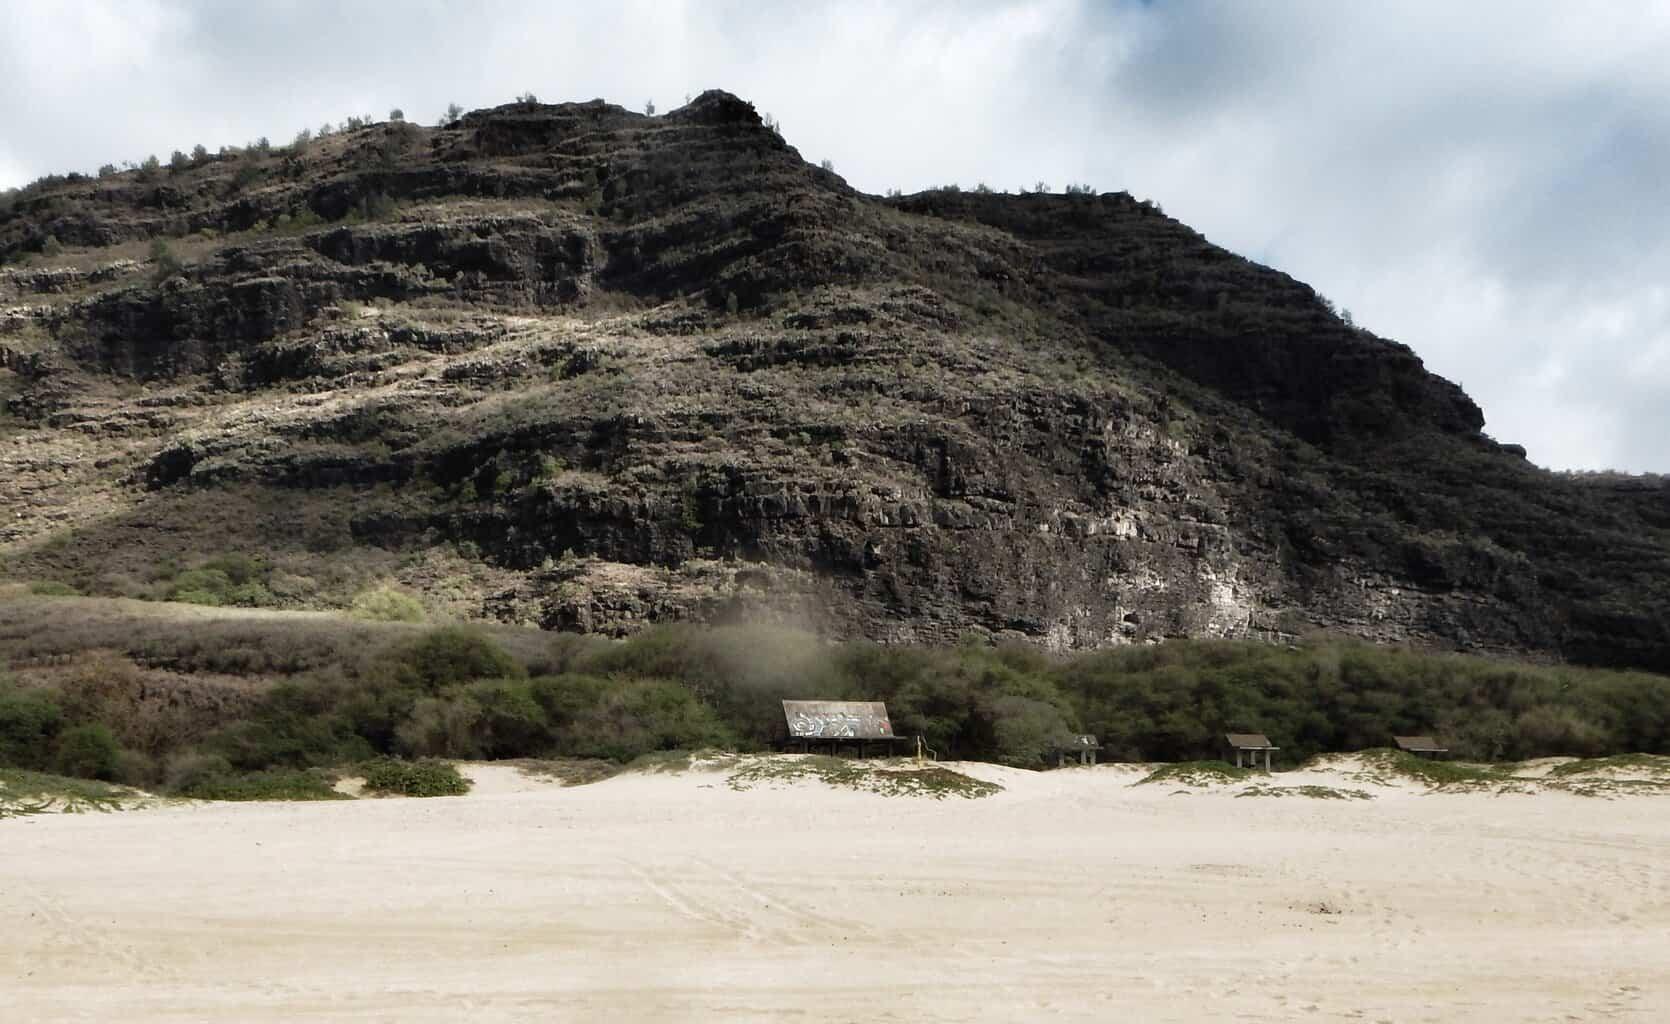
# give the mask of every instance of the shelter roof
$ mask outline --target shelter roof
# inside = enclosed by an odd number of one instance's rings
[[[1439,745],[1433,737],[1421,735],[1422,736],[1394,736],[1393,738],[1397,746],[1402,750],[1414,753],[1443,753],[1448,752],[1448,748]]]
[[[838,701],[801,701],[783,700],[782,704],[790,736],[797,739],[895,739],[885,704],[881,702]]]

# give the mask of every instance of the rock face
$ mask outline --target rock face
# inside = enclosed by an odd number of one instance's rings
[[[233,155],[174,173],[49,182],[0,206],[0,252],[12,259],[46,247],[59,255],[0,272],[0,496],[6,572],[118,593],[220,550],[260,551],[286,573],[290,604],[341,604],[358,588],[391,578],[465,613],[618,635],[661,620],[784,619],[843,636],[950,642],[973,632],[1078,648],[1179,636],[1282,637],[1317,626],[1374,638],[1670,669],[1670,491],[1661,480],[1578,480],[1545,473],[1482,434],[1481,410],[1404,347],[1342,323],[1307,285],[1228,253],[1130,195],[1017,196],[939,191],[889,199],[863,195],[803,160],[740,99],[714,91],[659,119],[598,102],[479,110],[442,129],[382,124],[316,141],[300,152]]]

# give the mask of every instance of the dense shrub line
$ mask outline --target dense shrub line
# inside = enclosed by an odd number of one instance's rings
[[[376,759],[578,757],[627,761],[652,751],[706,747],[761,749],[781,737],[781,698],[886,700],[898,734],[922,736],[943,757],[1039,765],[1054,742],[1081,730],[1099,735],[1113,760],[1190,761],[1218,757],[1224,731],[1266,731],[1293,763],[1321,752],[1386,747],[1395,733],[1436,733],[1461,756],[1480,760],[1670,751],[1670,679],[1653,675],[1533,665],[1341,642],[1284,647],[1238,642],[1178,642],[1057,657],[1027,646],[898,647],[859,642],[831,645],[785,629],[670,627],[656,628],[624,642],[535,634],[541,646],[522,636],[515,655],[485,631],[463,627],[389,629],[361,651],[330,645],[339,661],[248,656],[265,667],[294,662],[299,667],[214,724],[137,732],[128,711],[84,672],[73,685],[28,687],[0,682],[0,763],[149,785],[195,794],[310,787],[294,773],[247,784],[234,782],[255,773],[291,773]]]

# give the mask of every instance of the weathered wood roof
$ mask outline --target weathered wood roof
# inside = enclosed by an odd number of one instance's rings
[[[1269,739],[1263,734],[1248,734],[1228,733],[1226,738],[1231,747],[1241,750],[1275,750],[1280,749],[1270,743]]]
[[[890,739],[895,738],[884,702],[832,701],[799,701],[783,700],[782,704],[790,736],[799,739]]]
[[[1417,753],[1448,753],[1448,748],[1439,745],[1433,737],[1427,736],[1393,736],[1395,743],[1401,750]]]

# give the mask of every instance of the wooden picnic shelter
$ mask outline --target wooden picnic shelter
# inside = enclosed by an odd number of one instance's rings
[[[1440,745],[1433,737],[1424,735],[1415,736],[1393,736],[1394,741],[1398,749],[1417,755],[1423,755],[1436,759],[1442,755],[1448,753],[1448,748]]]
[[[853,748],[860,759],[879,747],[884,754],[892,753],[896,744],[907,740],[894,734],[884,702],[782,700],[788,735],[781,748],[785,750],[806,753],[822,751],[837,756],[843,748]]]
[[[1059,740],[1053,749],[1057,768],[1065,766],[1068,757],[1076,755],[1080,765],[1094,766],[1097,761],[1097,752],[1103,749],[1095,735],[1087,734],[1079,734]]]
[[[1258,767],[1258,753],[1263,752],[1264,768],[1266,772],[1271,770],[1271,754],[1280,748],[1271,744],[1267,736],[1263,734],[1241,733],[1228,733],[1225,738],[1235,754],[1235,763],[1237,767]],[[1247,756],[1247,763],[1243,765],[1243,755]]]

